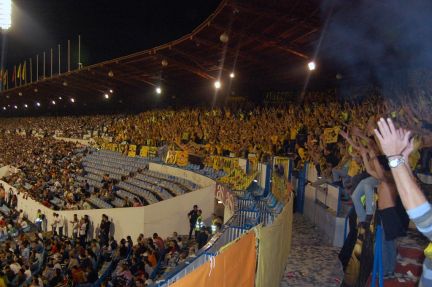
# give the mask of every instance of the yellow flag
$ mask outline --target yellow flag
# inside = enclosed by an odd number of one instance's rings
[[[8,70],[7,70],[3,72],[3,79],[2,81],[3,85],[3,89],[7,89],[8,87]]]
[[[23,80],[25,81],[26,79],[26,60],[23,65],[22,71],[22,75],[21,75]]]
[[[21,77],[21,64],[19,64],[17,74],[17,78],[20,79]]]

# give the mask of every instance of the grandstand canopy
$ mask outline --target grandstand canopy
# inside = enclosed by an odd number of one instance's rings
[[[166,101],[187,101],[191,99],[205,101],[210,100],[214,95],[214,81],[219,80],[223,83],[219,93],[232,94],[241,90],[261,90],[272,89],[285,85],[304,82],[307,72],[307,64],[313,57],[315,43],[318,38],[321,25],[319,14],[319,2],[311,0],[281,1],[253,0],[224,0],[207,19],[190,33],[168,43],[139,52],[42,79],[40,74],[37,83],[33,74],[32,82],[13,88],[9,83],[9,89],[0,94],[0,108],[9,105],[7,112],[0,110],[4,114],[12,113],[14,104],[23,110],[23,104],[34,106],[37,101],[42,104],[39,110],[48,108],[52,110],[74,106],[83,109],[103,109],[113,105],[149,104],[160,100],[155,92],[156,87],[162,87],[162,93],[159,97]],[[109,90],[113,90],[110,100],[103,104],[104,96]],[[61,96],[64,102],[54,106],[49,103]],[[71,98],[76,99],[74,104],[66,101]],[[235,72],[235,79],[230,78],[231,72]]]

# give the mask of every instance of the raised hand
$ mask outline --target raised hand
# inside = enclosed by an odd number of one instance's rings
[[[410,138],[411,132],[401,129],[397,130],[394,125],[391,119],[389,117],[385,121],[382,117],[378,122],[378,129],[373,129],[376,135],[381,146],[382,150],[386,156],[402,155],[403,151],[407,148],[410,142]]]
[[[402,151],[402,155],[406,163],[408,163],[409,157],[409,156],[414,149],[414,138],[411,138],[408,143],[408,144],[404,150]],[[400,138],[404,138],[406,133],[410,132],[409,131],[405,129],[400,129],[402,128],[398,129],[399,136]]]

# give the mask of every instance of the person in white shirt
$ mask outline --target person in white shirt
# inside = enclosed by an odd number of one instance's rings
[[[72,236],[74,240],[75,238],[75,241],[78,237],[79,225],[79,221],[77,215],[78,214],[74,214],[74,216],[73,221],[70,221],[70,222],[72,225]]]
[[[54,235],[57,235],[57,222],[58,224],[57,214],[55,213],[53,213],[53,218],[54,216],[53,222],[51,226],[52,226],[52,230]]]
[[[79,230],[80,244],[81,246],[85,247],[86,239],[86,234],[87,224],[84,218],[81,218],[79,226]]]
[[[59,216],[59,214],[57,214],[57,225],[59,233],[59,237],[62,238],[63,236],[64,219],[64,218]]]

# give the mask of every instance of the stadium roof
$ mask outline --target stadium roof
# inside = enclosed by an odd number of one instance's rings
[[[133,101],[137,95],[154,96],[155,87],[178,89],[185,89],[193,87],[208,87],[209,92],[217,78],[224,84],[230,82],[229,73],[234,72],[236,76],[235,80],[251,83],[255,86],[270,87],[283,83],[297,82],[305,79],[307,64],[313,56],[313,46],[319,35],[321,25],[318,2],[311,0],[281,1],[255,0],[224,0],[205,21],[190,33],[178,39],[147,50],[52,76],[44,79],[39,75],[39,81],[35,81],[35,74],[31,82],[2,92],[0,96],[0,106],[39,102],[49,103],[53,99],[60,97],[67,99],[72,97],[88,106],[99,104],[105,93],[112,89],[116,94],[121,93],[121,101]]]

